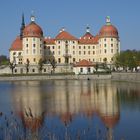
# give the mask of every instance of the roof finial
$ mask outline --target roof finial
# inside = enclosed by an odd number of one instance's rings
[[[86,32],[89,33],[90,32],[90,28],[88,24],[87,23]]]
[[[62,27],[59,32],[61,33],[62,32],[66,30],[65,27]]]
[[[111,25],[110,16],[107,16],[106,19],[106,25]]]
[[[31,22],[35,22],[35,20],[34,11],[32,9],[31,16]]]

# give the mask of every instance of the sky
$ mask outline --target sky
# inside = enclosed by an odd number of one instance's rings
[[[0,0],[0,55],[5,55],[9,56],[9,49],[12,43],[19,34],[20,33],[21,19],[22,13],[24,13],[25,19],[25,23],[28,24],[30,23],[30,17],[33,10],[36,18],[36,23],[40,25],[43,30],[45,36],[55,37],[59,32],[62,27],[65,27],[67,31],[78,38],[82,36],[85,32],[87,24],[91,27],[91,32],[94,36],[99,32],[102,26],[105,25],[105,20],[106,16],[111,16],[111,23],[118,29],[121,43],[121,50],[133,49],[140,50],[140,42],[139,44],[140,38],[140,0]]]

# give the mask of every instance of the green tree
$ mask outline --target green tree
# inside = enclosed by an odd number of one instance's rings
[[[25,65],[26,69],[26,74],[30,73],[29,72],[29,68],[30,62],[28,58]]]
[[[136,69],[140,61],[140,52],[135,50],[128,50],[120,52],[120,54],[117,54],[115,57],[115,64],[117,68],[119,67],[123,67],[123,68],[125,71],[128,67],[130,71],[131,69],[131,71],[135,68]]]
[[[44,62],[41,58],[38,63],[39,69],[39,73],[42,73],[43,68],[44,64]]]

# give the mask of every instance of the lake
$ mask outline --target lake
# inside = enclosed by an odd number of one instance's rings
[[[140,140],[140,86],[138,83],[120,82],[116,82],[109,80],[101,80],[97,81],[93,80],[49,80],[47,81],[26,81],[4,82],[0,82],[0,140],[94,140]]]

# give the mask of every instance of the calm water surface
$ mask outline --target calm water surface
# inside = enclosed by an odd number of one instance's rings
[[[140,140],[140,85],[132,83],[124,82],[98,81],[91,81],[83,80],[85,81],[69,80],[52,80],[47,81],[31,81],[9,82],[0,82],[0,140]]]

